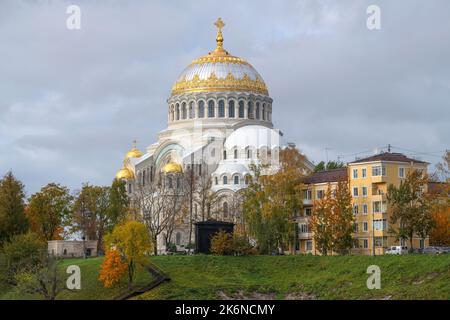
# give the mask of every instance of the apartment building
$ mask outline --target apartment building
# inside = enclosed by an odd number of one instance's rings
[[[383,152],[379,154],[348,163],[347,168],[317,172],[305,180],[306,187],[303,191],[303,211],[297,219],[298,223],[298,234],[299,240],[298,253],[318,253],[315,248],[312,234],[309,228],[309,220],[312,213],[314,201],[322,198],[328,187],[335,188],[339,181],[348,181],[352,199],[353,213],[355,218],[354,227],[354,238],[358,241],[352,250],[353,254],[374,255],[384,254],[387,248],[393,245],[409,245],[409,243],[401,243],[392,236],[388,231],[391,212],[386,199],[387,189],[390,183],[398,187],[410,171],[417,170],[427,171],[428,163],[407,157],[400,153]],[[428,247],[428,239],[417,238],[413,239],[413,248]],[[426,185],[423,190],[426,192]]]

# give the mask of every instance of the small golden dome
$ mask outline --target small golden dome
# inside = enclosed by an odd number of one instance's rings
[[[126,154],[125,159],[134,158],[139,158],[143,155],[141,151],[134,146],[130,151]]]
[[[116,179],[121,180],[129,180],[134,178],[134,175],[132,171],[125,167],[122,167],[116,174]]]
[[[162,171],[165,173],[181,173],[182,171],[182,167],[180,164],[172,162],[169,162],[164,166]]]

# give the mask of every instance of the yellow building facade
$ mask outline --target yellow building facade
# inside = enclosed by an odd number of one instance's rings
[[[314,244],[313,236],[309,228],[309,221],[312,213],[314,202],[322,198],[328,187],[335,188],[339,181],[347,181],[352,197],[352,202],[354,218],[354,237],[357,241],[355,246],[352,250],[352,254],[373,255],[383,255],[389,247],[397,245],[409,246],[409,241],[402,243],[388,232],[391,213],[386,197],[387,191],[389,185],[399,186],[409,173],[414,170],[421,170],[426,174],[428,163],[414,159],[409,158],[402,154],[386,152],[349,163],[346,168],[331,170],[315,173],[305,181],[307,185],[303,191],[303,211],[298,218],[298,235],[299,239],[298,252],[318,254]],[[428,239],[421,239],[417,237],[412,240],[415,249],[428,246]],[[427,185],[423,187],[426,193]]]

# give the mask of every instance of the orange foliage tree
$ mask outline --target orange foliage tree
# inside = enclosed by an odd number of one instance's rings
[[[99,273],[99,279],[103,284],[105,288],[110,288],[119,282],[126,273],[127,269],[127,265],[122,259],[118,251],[113,249],[107,251]]]

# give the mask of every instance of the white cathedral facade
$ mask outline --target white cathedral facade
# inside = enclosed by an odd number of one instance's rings
[[[243,59],[229,54],[223,47],[223,39],[221,30],[224,25],[220,17],[215,24],[218,29],[216,41],[218,45],[212,52],[193,61],[181,73],[172,88],[171,94],[167,101],[168,125],[166,129],[160,132],[156,143],[149,145],[143,154],[134,146],[126,155],[123,167],[116,173],[116,178],[126,181],[128,194],[132,198],[138,186],[164,182],[172,188],[177,188],[177,175],[192,169],[193,174],[210,179],[210,190],[220,195],[220,203],[214,204],[219,208],[220,216],[199,217],[197,204],[192,205],[193,216],[198,220],[210,218],[238,223],[239,213],[232,203],[235,195],[245,188],[252,174],[251,164],[268,164],[267,173],[277,170],[279,152],[282,147],[280,131],[273,128],[272,117],[272,99],[269,95],[265,82],[252,65]],[[187,245],[190,231],[187,223],[181,223],[174,231],[172,242],[179,248]],[[158,240],[158,252],[164,253],[163,231]],[[309,168],[314,166],[310,163],[306,163]]]

